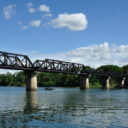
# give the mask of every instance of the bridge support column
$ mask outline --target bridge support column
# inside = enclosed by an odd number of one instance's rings
[[[110,89],[110,78],[112,77],[108,76],[106,76],[103,78],[102,89]]]
[[[125,88],[125,82],[126,78],[124,77],[122,78],[121,79],[119,84],[120,86],[120,88]]]
[[[80,76],[80,89],[83,90],[89,89],[89,80],[90,76]]]
[[[26,79],[26,91],[36,91],[37,89],[37,73],[34,71],[27,71],[26,69],[25,73]]]

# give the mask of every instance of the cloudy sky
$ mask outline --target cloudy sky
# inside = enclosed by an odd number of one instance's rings
[[[112,64],[116,64],[120,66],[128,64],[128,4],[128,0],[0,0],[0,50],[4,51],[30,55],[29,56],[33,59],[42,59],[49,58],[63,60],[80,63],[94,67],[97,67],[101,65]]]

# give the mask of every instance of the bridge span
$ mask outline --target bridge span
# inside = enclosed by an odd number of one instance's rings
[[[120,79],[120,84],[119,82],[120,87],[124,87],[126,79],[128,75],[126,74],[121,74],[114,72],[105,72],[101,70],[89,70],[82,64],[68,62],[57,60],[49,59],[41,60],[37,60],[34,62],[33,63],[27,55],[25,55],[17,54],[5,52],[0,51],[0,69],[4,69],[19,70],[23,70],[25,74],[26,78],[26,90],[29,91],[37,90],[37,76],[39,72],[44,72],[57,73],[72,74],[76,74],[80,76],[80,89],[85,89],[89,88],[89,79],[92,75],[96,75],[101,76],[103,81],[102,86],[102,88],[106,89],[110,88],[110,79],[113,77],[117,77],[115,78]]]

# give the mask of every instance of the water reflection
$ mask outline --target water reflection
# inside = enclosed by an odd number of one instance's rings
[[[24,99],[25,103],[24,110],[24,114],[37,113],[39,112],[38,104],[38,100],[37,93],[36,91],[31,91],[29,92],[30,91],[26,92],[25,101]]]
[[[127,90],[111,90],[107,91],[99,90],[93,90],[81,91],[78,89],[57,89],[54,91],[45,91],[40,89],[36,92],[25,92],[24,90],[20,91],[17,90],[15,95],[15,90],[11,92],[13,93],[7,94],[6,92],[6,96],[9,99],[1,102],[4,103],[4,110],[2,110],[2,105],[0,105],[0,128],[27,128],[31,127],[48,128],[54,128],[58,127],[69,128],[82,128],[89,127],[93,128],[97,127],[107,127],[107,128],[111,127],[115,128],[122,127],[127,127],[128,125],[127,119],[128,115],[128,94]],[[4,98],[4,95],[0,95],[1,97],[3,96]],[[7,108],[9,108],[10,107],[9,111]]]

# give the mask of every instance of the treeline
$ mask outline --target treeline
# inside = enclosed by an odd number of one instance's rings
[[[80,76],[76,75],[66,74],[45,73],[44,72],[37,75],[39,76],[37,77],[38,81],[38,86],[42,87],[49,86],[66,87],[78,87],[80,84]],[[25,77],[24,72],[18,72],[13,74],[9,73],[5,74],[0,74],[0,86],[25,86]],[[102,66],[96,69],[106,72],[115,72],[120,74],[123,73],[128,73],[128,65],[121,67],[114,65],[105,65],[107,66]],[[94,88],[98,88],[102,86],[101,85],[102,77],[98,76],[92,76],[90,79],[90,87]],[[112,78],[110,82],[112,88],[117,87],[118,87],[119,83],[119,79],[117,78]],[[85,69],[88,70],[92,70],[94,69],[86,65]]]

